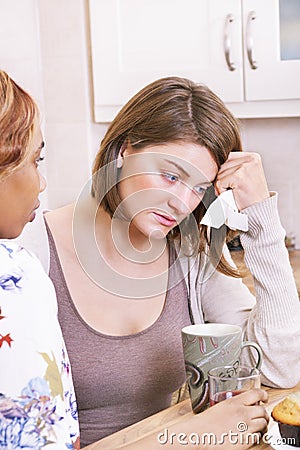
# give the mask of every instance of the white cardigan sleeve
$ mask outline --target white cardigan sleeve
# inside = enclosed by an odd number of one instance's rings
[[[198,297],[201,301],[201,305],[204,321],[211,322],[221,322],[238,324],[244,328],[244,339],[257,342],[261,346],[263,353],[262,378],[263,383],[270,386],[286,388],[291,387],[298,383],[300,378],[300,304],[293,274],[290,264],[287,250],[284,243],[285,232],[281,225],[277,209],[277,195],[274,195],[264,201],[253,205],[242,212],[248,215],[249,223],[249,231],[240,235],[245,254],[245,263],[253,276],[256,296],[256,300],[241,280],[232,278],[214,271],[208,280],[203,283],[198,283]],[[243,362],[248,363],[251,356],[243,349]]]

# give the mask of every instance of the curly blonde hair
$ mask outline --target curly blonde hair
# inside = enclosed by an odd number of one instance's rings
[[[38,115],[38,109],[36,104],[30,95],[26,92],[5,72],[0,69],[0,180],[5,178],[19,168],[24,162],[29,154],[29,147],[34,127],[35,120]]]

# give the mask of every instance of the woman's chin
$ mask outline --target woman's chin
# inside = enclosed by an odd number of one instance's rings
[[[161,240],[165,239],[167,234],[168,234],[169,230],[166,230],[166,232],[162,232],[164,231],[160,229],[155,229],[151,231],[149,235],[149,240]]]

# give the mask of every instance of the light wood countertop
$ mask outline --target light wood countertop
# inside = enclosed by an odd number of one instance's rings
[[[158,434],[171,425],[182,422],[193,415],[191,409],[190,400],[185,400],[137,423],[86,447],[85,450],[114,450],[122,448],[126,449],[126,444],[137,442],[144,437],[149,436],[153,437],[153,450],[166,447],[157,441]],[[297,386],[291,389],[281,389],[265,388],[269,395],[269,399],[266,408],[270,414],[275,404],[292,392],[300,391],[300,382]],[[268,443],[261,442],[252,447],[256,450],[271,450],[272,448]],[[272,428],[274,422],[271,417],[268,429],[270,434],[267,433],[265,440],[268,441],[271,436]],[[142,440],[139,448],[143,448]],[[165,448],[173,448],[169,445]]]

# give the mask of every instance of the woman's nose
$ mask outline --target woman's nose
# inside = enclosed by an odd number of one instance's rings
[[[43,175],[39,172],[40,184],[40,193],[44,191],[46,188],[47,184],[46,180]]]
[[[178,214],[183,215],[187,215],[191,213],[195,208],[199,202],[196,198],[196,196],[192,189],[188,186],[182,185],[178,191],[170,196],[169,201],[169,206]]]

